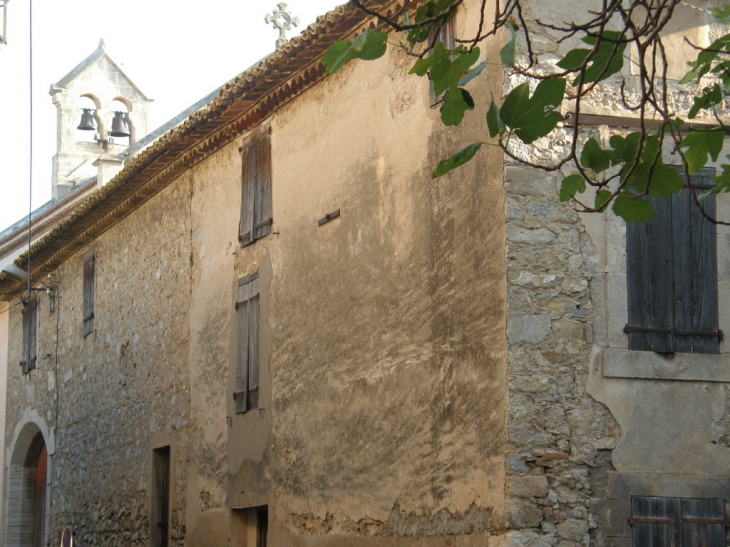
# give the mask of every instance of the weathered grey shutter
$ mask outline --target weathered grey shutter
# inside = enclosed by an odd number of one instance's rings
[[[632,501],[632,516],[629,522],[633,528],[633,547],[725,547],[725,532],[726,524],[723,499],[700,499],[645,497],[633,496]]]
[[[726,525],[723,499],[681,499],[682,537],[682,547],[725,547],[725,531]]]
[[[30,342],[29,338],[30,336],[30,315],[29,302],[23,305],[22,314],[22,336],[21,357],[20,364],[22,373],[25,374],[29,372]]]
[[[35,293],[31,292],[27,302],[23,308],[23,344],[21,349],[20,366],[23,374],[27,374],[36,367],[36,363],[38,351],[38,337],[37,333],[38,325],[38,300]]]
[[[32,370],[36,368],[37,360],[37,330],[38,320],[37,305],[38,303],[36,294],[32,293],[30,297],[30,326],[29,369]]]
[[[271,136],[268,130],[255,139],[254,145],[256,158],[256,166],[257,184],[254,209],[254,239],[258,239],[267,235],[271,232],[272,216],[271,198],[272,188]]]
[[[93,329],[94,309],[94,295],[95,273],[95,258],[93,255],[84,261],[83,287],[83,335],[85,336],[91,333]]]
[[[255,149],[254,144],[255,141],[251,141],[242,148],[242,187],[241,210],[239,233],[239,240],[242,247],[253,242],[254,226],[254,202],[256,193],[257,177],[257,166]]]
[[[25,374],[36,368],[37,354],[37,298],[35,293],[31,292],[26,303],[23,308],[23,335],[21,357],[21,372]]]
[[[251,282],[255,291],[250,300],[249,311],[249,327],[248,331],[249,337],[248,348],[249,352],[248,365],[248,397],[247,410],[258,408],[259,390],[259,307],[258,278]]]
[[[627,223],[628,324],[625,329],[629,336],[629,349],[653,351],[660,353],[701,353],[718,354],[719,340],[717,290],[717,266],[715,225],[705,218],[695,202],[692,189],[686,188],[668,198],[649,199],[656,211],[656,218],[644,223]],[[697,192],[712,186],[712,170],[706,169],[691,178],[691,182]],[[702,203],[703,210],[712,218],[715,214],[715,197],[713,193]]]
[[[681,547],[681,524],[679,520],[680,508],[680,498],[641,497],[635,496],[631,499],[632,507],[632,517],[630,522],[633,527],[633,547]]]
[[[695,202],[691,189],[684,189],[672,197],[673,214],[674,280],[674,313],[676,333],[676,351],[686,353],[700,353],[717,354],[719,350],[717,289],[716,233],[714,224],[705,218]],[[693,176],[691,181],[697,192],[714,185],[710,174]],[[702,203],[702,208],[710,217],[715,218],[715,194],[711,194]]]
[[[256,136],[242,148],[242,187],[241,218],[239,234],[239,240],[242,246],[247,245],[271,232],[272,218],[272,176],[271,143],[270,133],[268,130]]]
[[[237,315],[237,356],[236,385],[234,395],[236,413],[242,413],[258,407],[258,390],[259,384],[258,361],[259,305],[258,292],[258,277],[256,273],[254,276],[243,279],[239,283],[236,307]]]
[[[673,283],[672,274],[673,254],[671,234],[672,230],[672,208],[670,199],[649,199],[656,211],[655,219],[642,223],[627,222],[626,230],[627,240],[628,319],[629,349],[670,353],[674,353],[673,318]]]

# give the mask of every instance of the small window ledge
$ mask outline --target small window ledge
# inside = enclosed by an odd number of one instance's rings
[[[637,351],[615,348],[605,348],[603,358],[603,377],[666,380],[717,382],[730,382],[730,354],[711,355],[707,354],[674,354],[666,356],[647,351]]]

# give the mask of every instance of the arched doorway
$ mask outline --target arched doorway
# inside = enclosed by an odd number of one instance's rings
[[[36,461],[35,469],[34,500],[34,508],[33,547],[43,547],[45,540],[46,490],[47,482],[48,459],[47,448],[44,442]],[[40,439],[42,443],[42,436],[39,432]]]
[[[28,423],[23,428],[15,444],[7,476],[6,519],[6,547],[42,547],[45,542],[47,487],[49,465],[48,456],[48,449],[42,433],[36,424]]]

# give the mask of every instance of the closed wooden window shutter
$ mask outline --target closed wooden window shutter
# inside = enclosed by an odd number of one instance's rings
[[[239,232],[239,240],[242,246],[246,246],[254,241],[267,235],[271,232],[272,216],[272,179],[271,142],[270,132],[266,132],[256,136],[242,148],[242,185],[241,216]]]
[[[243,279],[239,282],[238,293],[238,299],[236,303],[237,319],[237,349],[236,384],[234,394],[235,412],[239,414],[258,407],[259,377],[259,349],[259,306],[258,275]]]
[[[94,309],[94,296],[95,274],[95,258],[93,255],[84,261],[83,290],[83,335],[85,336],[91,333],[93,329]]]
[[[241,216],[239,234],[239,240],[242,246],[250,244],[253,240],[254,212],[254,203],[256,192],[257,179],[256,166],[256,156],[254,144],[254,140],[242,148],[242,185]]]
[[[725,531],[726,525],[723,499],[698,499],[647,497],[633,496],[632,501],[632,516],[629,522],[633,529],[633,547],[651,546],[656,547],[725,547]]]
[[[257,180],[258,184],[254,209],[254,238],[259,239],[271,233],[272,215],[271,199],[272,195],[272,172],[271,149],[271,137],[270,132],[266,131],[255,139],[255,149],[257,169]]]
[[[22,373],[26,374],[36,368],[37,354],[37,298],[35,293],[31,293],[23,310],[23,336],[21,358],[21,365]]]
[[[629,349],[669,353],[699,353],[718,354],[720,333],[718,326],[716,251],[715,225],[705,218],[695,203],[692,190],[686,188],[669,198],[649,199],[656,211],[655,219],[642,223],[627,222],[628,323],[625,328],[629,338]],[[691,179],[698,192],[707,185],[710,174],[704,172]],[[713,218],[715,213],[715,197],[713,193],[702,204],[704,211]]]

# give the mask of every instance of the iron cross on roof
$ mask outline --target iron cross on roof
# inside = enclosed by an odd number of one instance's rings
[[[274,27],[279,30],[279,38],[276,42],[276,47],[277,49],[283,46],[288,40],[286,37],[286,31],[291,30],[292,26],[298,26],[299,22],[299,17],[292,17],[290,13],[286,11],[287,4],[283,2],[277,4],[279,10],[274,10],[273,14],[267,14],[265,18],[266,23],[273,23]]]

